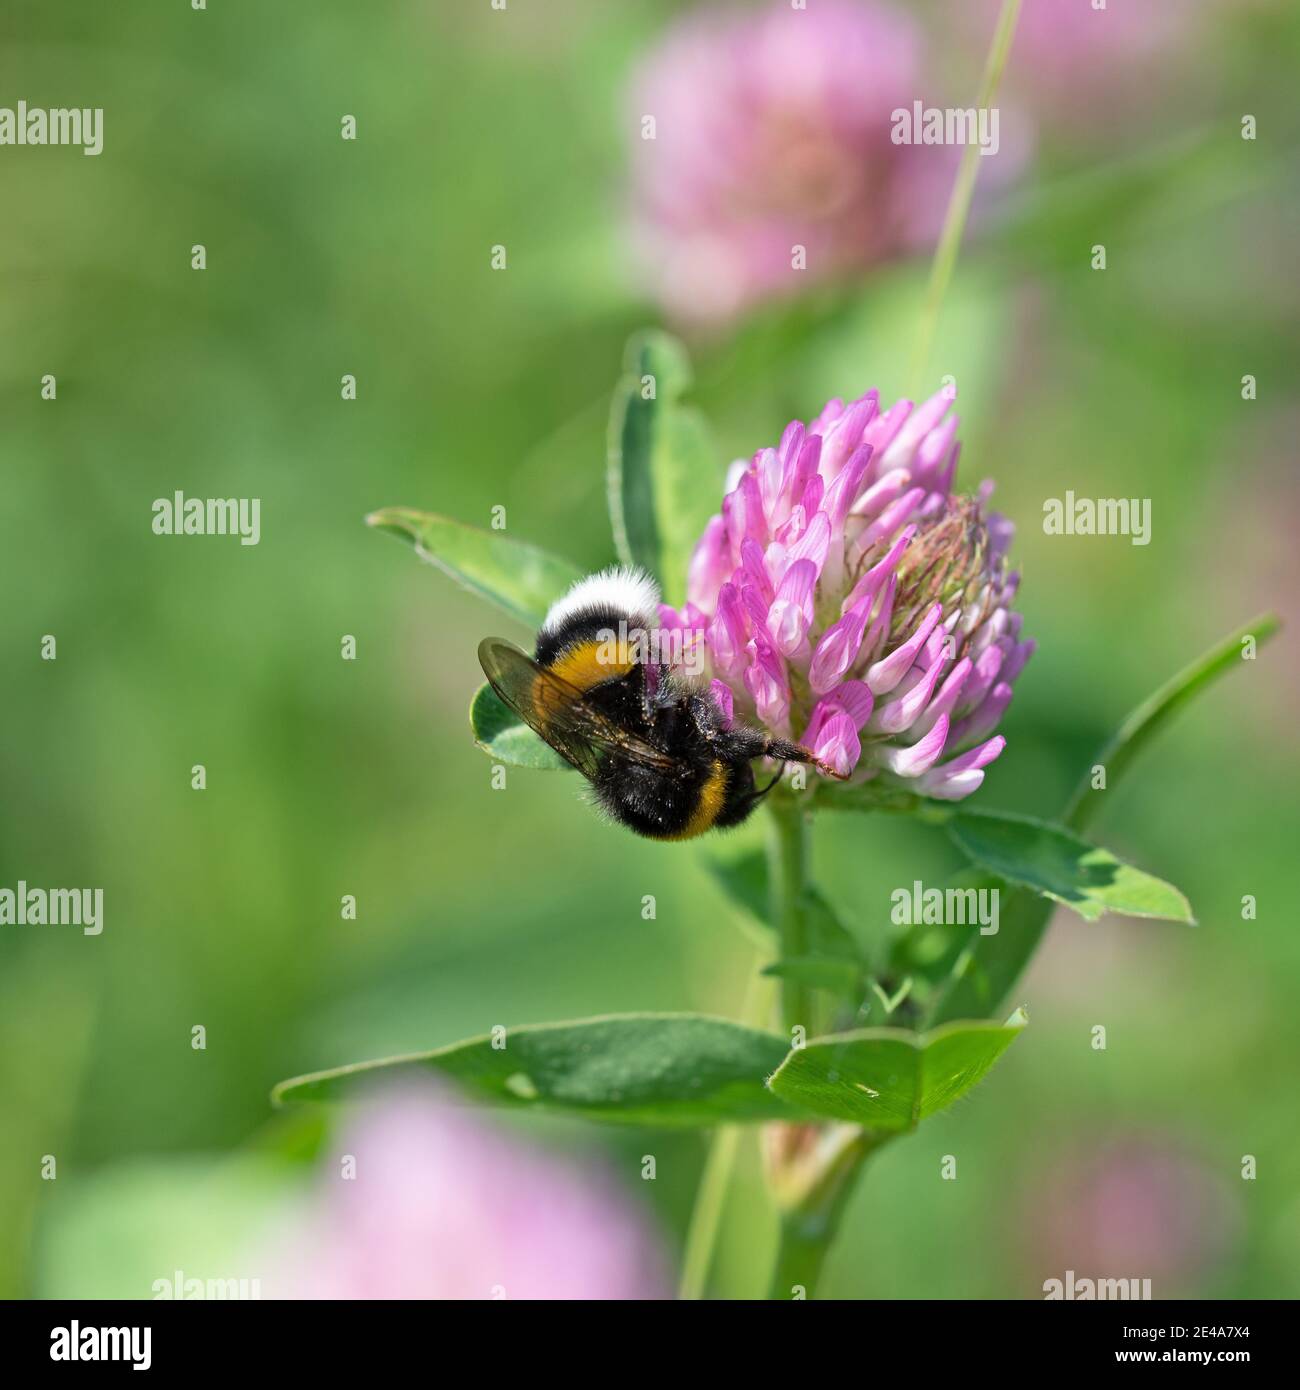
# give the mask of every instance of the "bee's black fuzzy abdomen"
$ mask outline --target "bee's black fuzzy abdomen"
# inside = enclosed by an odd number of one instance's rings
[[[723,741],[719,746],[688,748],[678,745],[679,769],[673,774],[619,759],[609,759],[593,783],[599,805],[614,819],[640,835],[659,840],[689,839],[710,830],[734,827],[748,818],[760,799],[745,748],[734,750]]]
[[[699,777],[684,779],[629,763],[624,763],[611,759],[593,784],[600,805],[615,819],[637,833],[654,839],[669,839],[682,836],[698,804]]]

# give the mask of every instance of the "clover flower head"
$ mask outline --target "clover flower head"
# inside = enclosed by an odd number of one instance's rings
[[[665,625],[702,632],[717,697],[728,717],[753,721],[778,737],[798,739],[839,775],[859,782],[879,777],[935,798],[958,800],[976,789],[1006,741],[994,732],[1011,699],[1013,684],[1035,646],[1021,636],[1021,616],[1010,608],[1020,577],[1006,568],[1012,526],[986,507],[991,484],[966,497],[951,491],[959,457],[957,417],[948,413],[956,392],[946,388],[917,407],[903,400],[882,411],[875,390],[847,404],[834,398],[809,425],[791,421],[778,444],[734,465],[721,511],[710,520],[692,555],[684,609],[661,612]]]

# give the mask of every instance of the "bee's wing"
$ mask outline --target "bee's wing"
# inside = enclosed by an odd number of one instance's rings
[[[636,734],[623,728],[586,700],[583,692],[537,663],[512,644],[501,639],[487,638],[480,643],[478,654],[483,671],[496,694],[551,747],[590,780],[599,773],[602,755],[613,753],[660,771],[672,771],[679,767],[675,759]]]

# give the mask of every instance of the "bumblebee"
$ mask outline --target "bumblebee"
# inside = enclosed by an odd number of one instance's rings
[[[493,690],[525,723],[592,784],[597,804],[611,817],[640,835],[659,840],[683,840],[743,822],[782,776],[786,761],[823,766],[803,746],[728,722],[707,683],[683,676],[646,640],[657,632],[659,595],[652,579],[633,569],[612,569],[580,581],[550,609],[537,638],[534,659],[504,639],[486,638],[478,648],[480,664]],[[779,759],[784,766],[766,786],[758,788],[751,763],[758,756]]]

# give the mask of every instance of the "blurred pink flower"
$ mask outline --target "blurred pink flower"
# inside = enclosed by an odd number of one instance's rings
[[[1227,1183],[1183,1145],[1167,1136],[1132,1134],[1112,1141],[1082,1145],[1075,1154],[1056,1160],[1026,1192],[1023,1215],[1029,1275],[1036,1290],[1049,1278],[1063,1279],[1069,1269],[1079,1278],[1124,1278],[1151,1279],[1153,1298],[1205,1293],[1210,1271],[1221,1265],[1236,1238],[1241,1216]]]
[[[1106,0],[1104,8],[1096,8],[1093,0],[1023,0],[1007,72],[1007,91],[1022,96],[1037,116],[1052,116],[1073,140],[1086,139],[1090,131],[1110,129],[1136,108],[1160,104],[1178,68],[1177,58],[1187,55],[1208,12],[1219,0]],[[952,0],[954,27],[964,47],[981,54],[1002,6],[1002,0]]]
[[[783,0],[760,13],[707,9],[680,20],[642,65],[633,82],[631,113],[634,131],[634,241],[651,270],[657,293],[673,319],[701,322],[725,320],[758,300],[802,292],[809,283],[872,265],[938,228],[956,159],[954,149],[892,143],[892,112],[925,96],[920,31],[909,17],[872,0],[823,0],[798,11]],[[791,267],[795,246],[806,247],[806,270]],[[654,120],[654,138],[644,138],[643,121]]]
[[[684,635],[701,630],[721,707],[783,739],[798,739],[839,774],[861,782],[878,776],[926,796],[955,800],[973,793],[1006,741],[994,732],[1011,700],[1012,686],[1036,646],[1021,636],[1021,616],[1010,608],[1019,582],[1005,558],[1013,527],[985,507],[992,485],[967,498],[952,493],[959,452],[956,417],[948,414],[955,392],[945,389],[919,405],[901,400],[882,413],[874,390],[847,404],[834,398],[809,425],[791,421],[778,444],[733,465],[730,488],[692,555],[684,609],[660,611],[663,625]]]
[[[263,1282],[269,1297],[329,1299],[656,1299],[670,1296],[663,1253],[647,1219],[602,1169],[545,1154],[500,1131],[472,1110],[452,1103],[438,1090],[420,1088],[382,1094],[363,1107],[331,1146],[331,1166],[305,1209],[276,1236],[272,1276]],[[340,1165],[348,1154],[354,1159],[355,1177],[343,1177]]]

